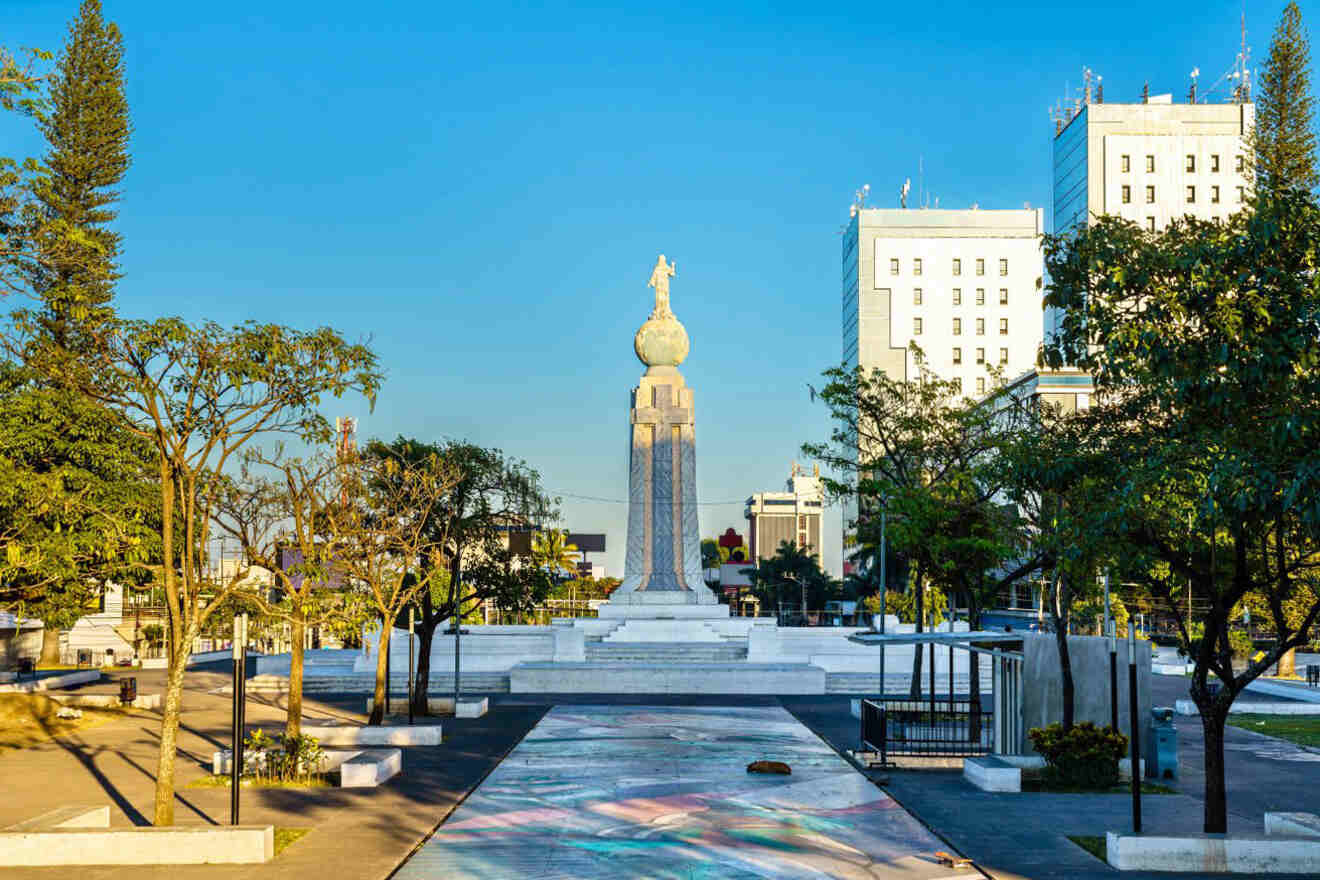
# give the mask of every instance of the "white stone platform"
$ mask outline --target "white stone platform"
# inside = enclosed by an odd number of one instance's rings
[[[510,674],[510,693],[637,693],[696,694],[763,694],[804,695],[824,693],[826,670],[808,664],[776,663],[649,664],[642,663],[525,663],[514,667]]]
[[[1107,864],[1121,871],[1158,871],[1188,873],[1235,873],[1256,876],[1271,874],[1295,874],[1312,875],[1320,872],[1320,838],[1287,837],[1253,834],[1137,834],[1108,832],[1106,842]]]
[[[441,725],[431,722],[423,724],[388,726],[332,725],[309,725],[304,723],[301,729],[303,735],[317,738],[319,746],[437,746],[442,744]]]
[[[964,759],[963,772],[964,778],[978,789],[990,792],[1020,792],[1022,769],[994,756],[983,756]]]

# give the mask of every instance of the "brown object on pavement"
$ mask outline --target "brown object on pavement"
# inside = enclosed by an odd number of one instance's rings
[[[968,868],[972,867],[972,860],[967,858],[952,855],[943,851],[938,851],[933,854],[940,862],[943,866],[953,868]]]
[[[750,763],[747,767],[747,772],[752,773],[765,773],[787,775],[791,775],[791,768],[785,763],[777,761],[760,760]]]

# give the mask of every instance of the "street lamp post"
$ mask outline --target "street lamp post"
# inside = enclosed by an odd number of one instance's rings
[[[880,495],[881,511],[880,571],[880,609],[879,626],[875,628],[883,636],[885,632],[887,585],[886,558],[886,520],[888,495],[883,493]],[[883,700],[885,693],[885,677],[886,673],[885,656],[885,645],[882,639],[880,646],[879,677],[879,696]]]

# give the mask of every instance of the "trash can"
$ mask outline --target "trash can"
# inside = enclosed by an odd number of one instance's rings
[[[1153,755],[1147,759],[1147,776],[1159,779],[1178,777],[1178,765],[1176,727],[1173,722],[1174,709],[1168,707],[1153,707],[1150,734]]]
[[[1314,664],[1306,666],[1306,677],[1308,686],[1313,687],[1320,686],[1320,665]]]
[[[135,677],[128,677],[120,680],[120,700],[122,705],[130,705],[137,699],[137,682]]]

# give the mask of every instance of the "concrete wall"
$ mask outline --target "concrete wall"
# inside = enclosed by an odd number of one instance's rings
[[[1042,727],[1062,720],[1062,684],[1056,640],[1053,634],[1024,634],[1023,696],[1023,753],[1034,753],[1026,734],[1032,727]],[[1101,637],[1071,636],[1068,641],[1075,692],[1075,721],[1092,721],[1099,725],[1109,725],[1111,714],[1108,640]],[[1138,674],[1138,718],[1141,734],[1141,751],[1143,758],[1151,753],[1149,726],[1151,703],[1151,653],[1149,641],[1138,641],[1136,651]],[[1119,726],[1125,735],[1130,735],[1127,640],[1118,641]]]

